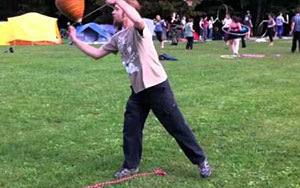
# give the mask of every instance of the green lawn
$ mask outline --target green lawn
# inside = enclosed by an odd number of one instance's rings
[[[185,43],[178,46],[166,45],[166,49],[157,51],[171,54],[181,61],[175,62],[167,61],[163,63],[167,72],[177,100],[182,111],[208,157],[213,169],[213,176],[209,179],[200,178],[196,167],[189,162],[175,142],[163,128],[153,114],[149,116],[144,132],[144,146],[143,157],[140,167],[141,172],[148,172],[159,168],[164,170],[170,175],[166,177],[157,176],[135,179],[113,187],[150,188],[154,187],[171,188],[211,188],[215,187],[240,188],[249,187],[276,188],[280,187],[291,188],[300,188],[300,53],[290,54],[291,41],[275,41],[273,48],[266,43],[248,42],[248,47],[239,53],[263,53],[268,56],[264,59],[221,59],[220,54],[231,54],[222,41],[202,44],[196,43],[193,51],[184,51]],[[130,92],[128,78],[118,56],[111,55],[97,61],[84,55],[73,46],[65,45],[54,46],[16,46],[14,55],[1,53],[8,48],[0,46],[0,187],[11,188],[78,188],[104,181],[111,180],[115,171],[119,169],[123,161],[122,140],[122,124],[125,105]]]

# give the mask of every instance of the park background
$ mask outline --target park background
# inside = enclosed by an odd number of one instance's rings
[[[201,179],[196,167],[189,162],[175,142],[163,128],[153,114],[148,117],[144,133],[144,152],[140,168],[141,172],[148,172],[160,168],[169,173],[167,177],[147,177],[133,180],[114,187],[149,188],[155,187],[170,188],[194,187],[199,188],[217,188],[221,187],[232,188],[250,187],[267,188],[300,188],[300,165],[299,139],[300,131],[300,83],[300,53],[290,53],[291,40],[276,40],[271,48],[267,43],[257,43],[253,41],[247,41],[247,48],[240,50],[241,54],[265,54],[267,58],[257,59],[247,59],[243,58],[223,59],[219,55],[231,53],[222,40],[203,43],[196,43],[192,51],[185,51],[185,43],[181,43],[177,46],[166,45],[166,49],[160,49],[159,44],[155,42],[158,53],[169,53],[180,61],[162,61],[167,73],[179,105],[201,145],[209,158],[213,171],[213,176],[209,179]],[[108,56],[101,60],[97,61],[83,54],[73,45],[69,45],[65,39],[61,45],[43,46],[13,46],[14,53],[1,53],[7,50],[8,46],[0,46],[0,187],[9,188],[67,188],[82,187],[111,179],[114,172],[120,168],[123,159],[122,146],[122,131],[123,115],[127,99],[130,94],[129,81],[120,61],[120,56]],[[5,16],[13,16],[33,11],[60,18],[62,26],[69,20],[57,12],[52,1],[21,1],[1,1],[1,19],[5,20]],[[267,12],[278,5],[264,0],[248,2],[241,7],[239,1],[229,5],[242,14],[249,9],[255,13],[257,2],[268,2],[263,8]],[[300,2],[282,2],[280,10],[285,10],[291,14]],[[211,1],[204,1],[195,8],[201,13],[201,9]],[[103,19],[107,16],[98,15],[90,20]],[[215,6],[214,11],[223,3],[230,2],[219,1]],[[151,18],[156,12],[147,13]],[[4,4],[7,12],[3,14]]]
[[[141,13],[143,17],[152,19],[159,13],[164,19],[169,20],[172,12],[176,12],[181,16],[193,17],[195,22],[198,23],[201,15],[207,15],[216,17],[219,10],[220,18],[224,18],[226,10],[222,9],[219,8],[224,4],[228,7],[228,13],[239,16],[243,18],[247,10],[250,10],[252,15],[252,21],[254,24],[254,34],[256,34],[257,29],[262,20],[268,19],[267,18],[268,13],[272,13],[275,17],[281,11],[284,15],[288,14],[291,18],[300,4],[299,0],[291,0],[287,1],[277,0],[193,0],[192,6],[188,6],[184,0],[140,0],[142,7]],[[60,28],[66,28],[69,20],[59,12],[55,6],[55,0],[0,0],[0,21],[7,21],[8,17],[18,16],[30,12],[37,12],[49,16],[58,18],[58,23]],[[106,8],[84,19],[83,24],[91,22],[95,22],[101,24],[112,24],[111,10],[110,8]],[[85,3],[86,7],[85,14],[89,13],[105,3],[105,0],[86,0]],[[199,33],[199,28],[198,24],[194,24],[195,30]],[[289,25],[285,25],[285,35],[288,31]],[[260,31],[256,35],[261,35]]]

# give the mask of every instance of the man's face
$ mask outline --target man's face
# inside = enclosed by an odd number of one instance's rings
[[[125,15],[122,9],[117,5],[116,6],[115,4],[114,9],[112,13],[114,20],[115,23],[118,24],[122,24],[124,20],[124,15]]]

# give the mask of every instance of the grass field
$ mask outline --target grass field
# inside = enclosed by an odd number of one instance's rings
[[[184,50],[184,43],[177,46],[166,45],[166,49],[157,51],[171,54],[181,61],[175,62],[167,61],[163,63],[179,105],[187,121],[190,125],[209,159],[214,173],[210,179],[200,179],[196,166],[190,163],[174,141],[163,128],[153,114],[149,115],[144,132],[144,144],[143,157],[140,167],[141,172],[148,172],[159,168],[164,170],[170,175],[166,177],[156,176],[136,179],[113,187],[148,188],[156,187],[167,188],[219,188],[223,187],[230,188],[258,187],[267,188],[300,188],[300,53],[290,54],[291,41],[275,41],[273,48],[266,43],[248,42],[248,47],[239,53],[262,53],[268,56],[264,59],[222,59],[219,55],[231,53],[225,47],[223,42],[208,42],[204,44],[195,44],[193,52]],[[74,47],[65,44],[56,46],[14,46],[15,53],[9,54],[1,53],[8,48],[0,46],[0,187],[9,188],[77,188],[112,179],[114,172],[120,168],[123,160],[122,141],[122,127],[124,108],[130,92],[128,78],[121,64],[119,55],[112,55],[96,61],[86,56]]]

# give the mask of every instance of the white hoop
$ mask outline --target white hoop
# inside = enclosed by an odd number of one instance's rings
[[[247,32],[242,32],[238,33],[234,32],[231,32],[227,30],[223,27],[222,26],[222,31],[225,33],[236,36],[242,37],[246,35],[250,30],[250,28],[248,26],[244,25],[241,26],[247,28]]]
[[[268,23],[268,20],[263,20],[259,25],[257,28],[258,32],[261,28],[261,26],[262,28],[264,23]],[[268,29],[267,31],[267,28],[265,32],[261,32],[264,33],[258,38],[262,38],[265,37],[265,34],[266,36]],[[262,31],[263,31],[263,30],[262,29]]]
[[[222,10],[224,6],[226,13],[227,15],[229,13],[228,6],[226,4],[222,4],[222,5],[218,7],[217,16],[217,21],[218,19],[221,23],[222,21],[221,19],[220,21],[220,17],[219,19],[221,8]]]

